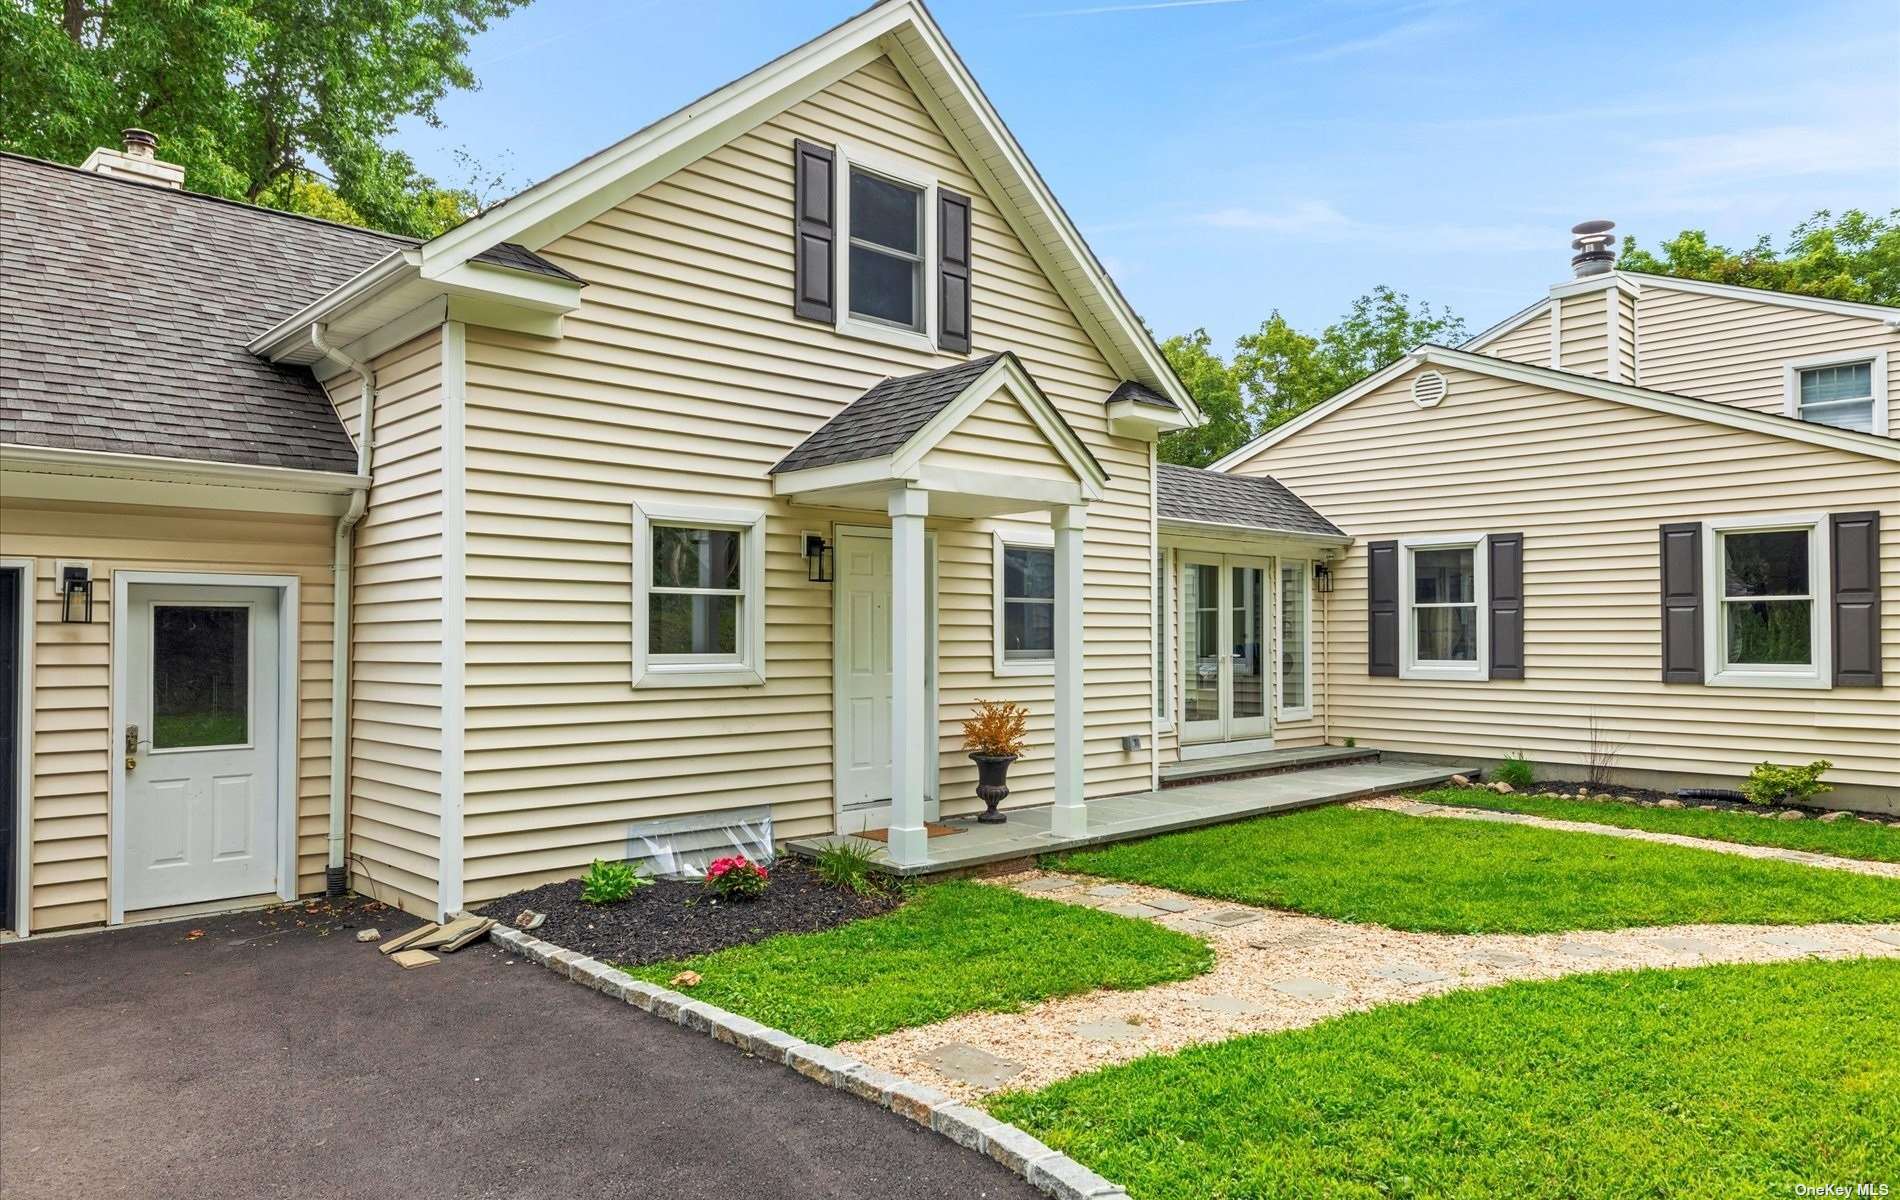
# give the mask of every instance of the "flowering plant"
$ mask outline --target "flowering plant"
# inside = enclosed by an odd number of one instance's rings
[[[764,893],[769,879],[767,868],[741,855],[733,855],[714,860],[709,866],[704,877],[704,885],[720,897],[752,899]]]
[[[971,716],[962,721],[963,749],[977,754],[996,757],[1014,757],[1020,755],[1025,743],[1028,711],[1025,707],[1013,703],[978,699]]]

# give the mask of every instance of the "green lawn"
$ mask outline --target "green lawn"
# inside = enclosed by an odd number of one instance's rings
[[[1797,923],[1900,920],[1900,881],[1680,847],[1532,827],[1413,817],[1386,811],[1324,807],[1081,851],[1053,859],[1058,869],[1169,888],[1176,891],[1410,930],[1529,933],[1689,923]]]
[[[1418,795],[1424,801],[1683,835],[1757,846],[1770,846],[1875,861],[1900,862],[1900,828],[1863,822],[1853,816],[1831,824],[1814,819],[1792,822],[1764,819],[1747,812],[1649,808],[1629,803],[1543,797],[1526,793],[1500,794],[1484,788],[1445,787]]]
[[[950,882],[921,888],[904,906],[889,914],[810,934],[789,934],[687,960],[625,969],[638,978],[664,983],[681,970],[695,970],[703,976],[692,996],[826,1046],[975,1011],[1009,1011],[1040,1000],[1105,988],[1132,989],[1192,977],[1212,967],[1212,953],[1202,941],[1146,922],[1022,895],[1006,889],[969,882]]]
[[[1137,1200],[1318,1196],[1367,1198],[1553,1196],[1576,1198],[1788,1196],[1798,1184],[1900,1181],[1900,960],[1859,960],[1589,975],[1466,992],[1341,1017],[1304,1030],[1240,1038],[1079,1076],[1035,1093],[998,1096],[990,1109],[1125,1186]]]

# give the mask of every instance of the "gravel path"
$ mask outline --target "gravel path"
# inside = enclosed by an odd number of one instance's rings
[[[1760,846],[1601,824],[1414,801],[1400,796],[1385,796],[1353,801],[1347,807],[1388,810],[1415,816],[1510,823],[1690,847],[1751,858],[1775,860],[1866,875],[1900,878],[1900,863],[1861,860],[1769,846]]]
[[[1030,1088],[1137,1057],[1250,1033],[1298,1028],[1338,1014],[1460,989],[1606,970],[1783,961],[1805,957],[1900,956],[1900,924],[1781,926],[1699,925],[1540,935],[1454,935],[1406,932],[1202,899],[1142,885],[1114,884],[1035,871],[993,880],[1031,894],[1153,920],[1206,938],[1217,952],[1214,970],[1194,979],[1134,992],[1102,992],[1045,1002],[1017,1013],[977,1013],[837,1047],[872,1064],[973,1101],[1000,1087]]]

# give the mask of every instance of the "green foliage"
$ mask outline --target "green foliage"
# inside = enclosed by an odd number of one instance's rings
[[[873,895],[882,891],[874,868],[877,852],[875,845],[863,839],[851,838],[829,844],[820,851],[814,863],[814,869],[820,878],[835,887],[846,888],[861,895]]]
[[[1505,783],[1516,789],[1523,789],[1532,786],[1535,780],[1533,766],[1520,754],[1509,755],[1499,763],[1492,773],[1497,780]]]
[[[477,199],[470,190],[444,187],[418,171],[410,157],[383,145],[403,117],[438,124],[437,103],[451,89],[472,89],[478,82],[465,60],[470,38],[526,0],[330,0],[318,6],[292,0],[13,0],[0,10],[0,148],[74,164],[98,146],[118,147],[122,127],[140,126],[159,134],[161,157],[184,165],[188,189],[427,238],[470,216]]]
[[[994,885],[957,881],[920,887],[903,908],[816,933],[784,935],[690,959],[623,969],[640,978],[663,984],[684,969],[702,975],[693,996],[816,1043],[832,1045],[976,1011],[1012,1012],[1044,999],[1104,989],[1137,989],[1202,974],[1213,966],[1213,954],[1201,940],[1139,920],[1027,896]]]
[[[1858,859],[1900,863],[1900,827],[1851,819],[1828,823],[1817,820],[1793,822],[1763,820],[1750,810],[1683,808],[1673,809],[1653,808],[1630,802],[1495,793],[1487,789],[1449,787],[1423,792],[1418,798],[1426,802],[1477,808],[1703,838],[1747,845],[1771,846]]]
[[[639,875],[631,865],[623,862],[611,862],[596,858],[580,879],[582,900],[588,903],[597,904],[618,903],[629,898],[635,890],[650,884],[651,880]]]
[[[763,895],[769,886],[769,870],[763,865],[752,861],[743,855],[733,855],[715,859],[708,867],[703,880],[704,886],[715,895],[724,899],[754,900]]]
[[[1747,800],[1757,805],[1802,804],[1832,788],[1819,780],[1832,765],[1828,760],[1816,760],[1805,766],[1782,767],[1768,762],[1759,763],[1751,772],[1742,789]]]
[[[1064,870],[1223,899],[1411,930],[1458,933],[1533,933],[1691,923],[1799,924],[1826,921],[1868,922],[1900,920],[1900,881],[1684,847],[1518,825],[1420,818],[1389,812],[1326,807],[1075,852],[1057,860]]]
[[[1824,208],[1790,232],[1784,252],[1777,252],[1766,234],[1751,247],[1739,252],[1710,242],[1704,230],[1684,230],[1651,253],[1632,240],[1626,240],[1617,264],[1620,269],[1837,299],[1900,305],[1900,209],[1892,209],[1885,217],[1854,209],[1845,210],[1838,218]]]
[[[1803,1180],[1891,1180],[1900,1169],[1900,1020],[1900,961],[1868,959],[1592,974],[1461,992],[1339,1017],[1308,1028],[1218,1042],[1070,1078],[1037,1093],[995,1096],[988,1109],[1148,1200],[1202,1200],[1209,1197],[1318,1197],[1363,1200],[1407,1194],[1436,1197],[1562,1196],[1580,1200],[1761,1195]]]
[[[1202,467],[1334,395],[1425,342],[1455,344],[1465,338],[1463,319],[1382,285],[1355,300],[1347,314],[1315,336],[1296,331],[1276,310],[1255,332],[1238,338],[1232,362],[1223,361],[1205,330],[1168,339],[1161,347],[1171,364],[1209,419],[1204,427],[1169,435],[1160,445],[1162,461]]]

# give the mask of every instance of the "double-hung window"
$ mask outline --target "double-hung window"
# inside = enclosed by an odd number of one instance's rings
[[[1850,430],[1885,435],[1889,429],[1885,351],[1810,360],[1789,365],[1786,374],[1785,414],[1806,421]]]
[[[763,683],[763,514],[757,511],[648,503],[635,506],[636,566],[634,673],[636,686],[682,686]]]
[[[1715,609],[1708,623],[1708,661],[1714,665],[1709,682],[1774,686],[1824,686],[1827,681],[1827,607],[1824,596],[1827,551],[1824,522],[1818,518],[1773,522],[1711,522],[1705,540],[1711,561],[1703,577],[1713,582]]]
[[[1487,587],[1484,538],[1479,534],[1412,538],[1402,542],[1400,573],[1402,677],[1486,680],[1488,631],[1479,602]]]
[[[939,184],[927,167],[868,147],[839,145],[836,152],[839,205],[837,277],[841,283],[836,325],[840,333],[912,348],[935,349],[939,299],[934,281],[939,239]]]
[[[1055,592],[1054,550],[1050,541],[1029,535],[1004,537],[998,534],[995,544],[996,610],[995,614],[996,674],[1049,674],[1054,662]]]

